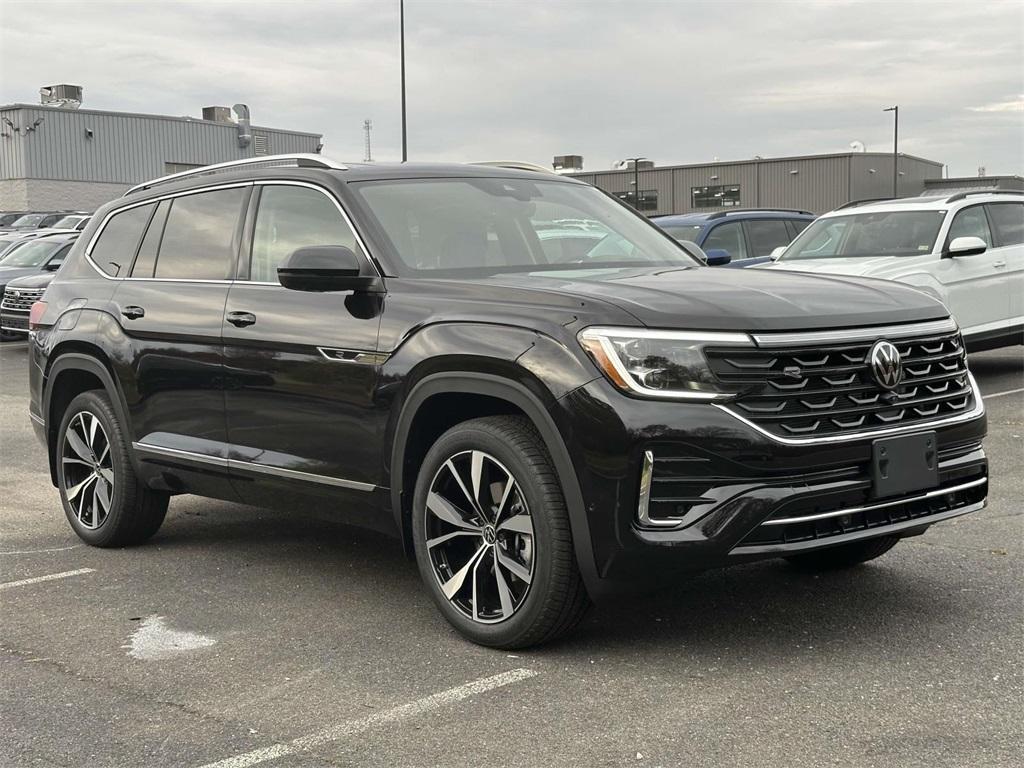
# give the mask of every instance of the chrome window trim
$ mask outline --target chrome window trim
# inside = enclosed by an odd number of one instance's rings
[[[372,492],[378,487],[372,484],[265,465],[240,460],[214,456],[178,449],[169,448],[141,442],[132,442],[133,449],[143,452],[173,458],[181,458],[218,466],[222,468],[255,472],[283,478],[334,486],[365,492]]]
[[[840,443],[876,437],[882,437],[929,430],[969,421],[981,417],[985,411],[983,399],[972,374],[968,371],[968,378],[975,404],[971,411],[940,419],[918,422],[891,428],[885,428],[863,431],[854,431],[820,437],[800,438],[787,438],[776,435],[749,420],[725,405],[716,403],[711,404],[760,434],[776,442],[788,445],[799,446]]]
[[[987,482],[987,476],[953,486],[934,489],[925,493],[888,501],[856,507],[852,507],[808,516],[772,519],[765,520],[761,525],[781,525],[814,521],[869,511],[923,500],[979,486]]]
[[[810,332],[753,334],[753,338],[759,347],[772,348],[776,347],[797,346],[821,343],[836,343],[872,341],[883,338],[901,338],[909,336],[954,332],[959,328],[952,317],[943,320],[906,324],[839,330]]]

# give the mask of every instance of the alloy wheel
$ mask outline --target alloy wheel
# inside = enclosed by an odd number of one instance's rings
[[[62,485],[65,497],[79,523],[86,529],[95,530],[104,522],[110,511],[114,485],[114,475],[109,438],[98,418],[89,411],[79,411],[69,422],[62,441],[61,456],[63,475]]]
[[[533,522],[528,506],[516,479],[502,463],[483,451],[472,450],[458,453],[447,459],[434,475],[426,500],[425,531],[426,550],[435,576],[443,594],[460,613],[477,622],[493,624],[509,619],[523,604],[533,579],[536,558]]]

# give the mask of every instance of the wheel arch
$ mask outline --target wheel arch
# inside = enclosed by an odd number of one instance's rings
[[[585,581],[589,585],[597,574],[581,488],[567,448],[551,415],[536,394],[519,382],[491,374],[472,372],[443,372],[426,376],[415,385],[405,401],[397,423],[392,449],[390,487],[392,513],[407,553],[411,553],[411,502],[418,466],[410,467],[410,459],[416,460],[420,448],[415,441],[417,419],[427,412],[423,409],[437,397],[457,399],[464,414],[454,424],[480,416],[501,413],[518,413],[529,419],[540,435],[551,457],[565,496],[577,561]]]

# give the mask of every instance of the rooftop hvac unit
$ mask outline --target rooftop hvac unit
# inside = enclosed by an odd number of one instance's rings
[[[66,84],[58,84],[40,88],[40,102],[45,105],[68,109],[76,109],[81,106],[83,98],[83,90],[82,86]]]

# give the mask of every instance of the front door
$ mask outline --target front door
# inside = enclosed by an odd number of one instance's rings
[[[231,465],[239,495],[253,503],[295,500],[295,493],[351,496],[354,500],[367,500],[380,478],[382,434],[386,415],[373,411],[379,368],[376,351],[381,299],[347,292],[313,292],[289,290],[278,284],[277,265],[297,248],[315,245],[341,245],[366,255],[338,201],[323,188],[299,183],[259,183],[254,194],[249,260],[228,293],[223,328],[226,374],[225,398]]]

